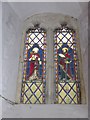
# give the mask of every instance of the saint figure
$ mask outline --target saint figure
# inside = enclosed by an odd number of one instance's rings
[[[40,55],[38,53],[39,50],[36,46],[34,49],[33,47],[32,53],[31,51],[29,60],[30,64],[29,69],[29,74],[28,78],[29,80],[33,80],[37,79],[38,81],[39,77],[39,67],[41,64]]]
[[[59,79],[62,80],[68,80],[75,79],[74,65],[73,54],[72,50],[70,49],[69,48],[66,44],[64,47],[63,45],[63,47],[59,49],[58,54],[59,54],[58,57],[59,66],[58,67],[59,75]]]

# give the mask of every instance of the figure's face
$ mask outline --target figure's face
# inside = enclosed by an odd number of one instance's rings
[[[33,49],[34,53],[38,53],[39,48],[38,50],[38,48],[35,48]]]
[[[63,53],[67,53],[68,52],[68,48],[64,48],[62,49]]]

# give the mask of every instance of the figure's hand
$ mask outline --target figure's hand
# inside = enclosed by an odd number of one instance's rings
[[[65,63],[67,64],[71,63],[71,61],[66,60]]]
[[[37,56],[33,55],[32,56],[29,60],[29,61],[34,60],[37,58],[35,57]]]
[[[42,63],[40,60],[39,62],[40,66]]]
[[[40,61],[40,58],[38,58],[38,61]]]
[[[29,61],[31,61],[31,58],[29,58]]]

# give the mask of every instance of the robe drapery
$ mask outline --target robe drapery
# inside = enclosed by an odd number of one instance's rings
[[[33,79],[31,80],[38,78],[36,79],[41,79],[42,77],[43,69],[42,71],[43,65],[43,49],[38,46],[39,45],[35,43],[28,51],[27,67],[26,72],[26,80],[28,80]],[[36,76],[38,77],[33,77]]]
[[[73,58],[74,54],[73,56],[73,50],[70,48],[69,47],[67,44],[63,44],[62,49],[61,47],[58,51],[58,69],[59,79],[61,80],[65,79],[63,80],[75,79],[75,75],[74,60],[74,56]],[[65,50],[66,48],[66,52]]]
[[[70,71],[70,63],[71,61],[70,61],[70,58],[71,58],[70,55],[68,53],[65,54],[64,57],[59,56],[59,65],[60,65],[60,68],[62,68],[60,69],[61,71],[62,80],[63,78],[70,79],[72,76],[71,76],[71,71]],[[62,69],[62,70],[61,70]]]
[[[35,69],[38,70],[39,66],[39,64],[40,58],[39,60],[40,56],[38,53],[32,53],[30,56],[30,60],[31,58],[30,63],[30,64],[29,77],[33,74]]]

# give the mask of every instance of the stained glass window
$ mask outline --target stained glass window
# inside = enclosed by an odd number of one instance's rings
[[[22,83],[21,96],[21,102],[27,104],[27,103],[30,104],[44,104],[45,102],[45,95],[46,85],[45,87],[46,83],[46,34],[45,30],[40,28],[36,26],[36,27],[32,29],[28,29],[28,31],[26,33],[25,43],[24,50],[24,56],[23,77]]]
[[[62,104],[79,104],[80,102],[80,85],[79,72],[78,74],[79,68],[79,62],[78,58],[77,47],[76,34],[74,30],[70,29],[64,25],[62,27],[55,30],[54,43],[54,57],[55,65],[54,63],[55,69],[55,81],[56,85],[55,86],[55,92],[56,90],[55,94],[56,98],[55,103]]]

